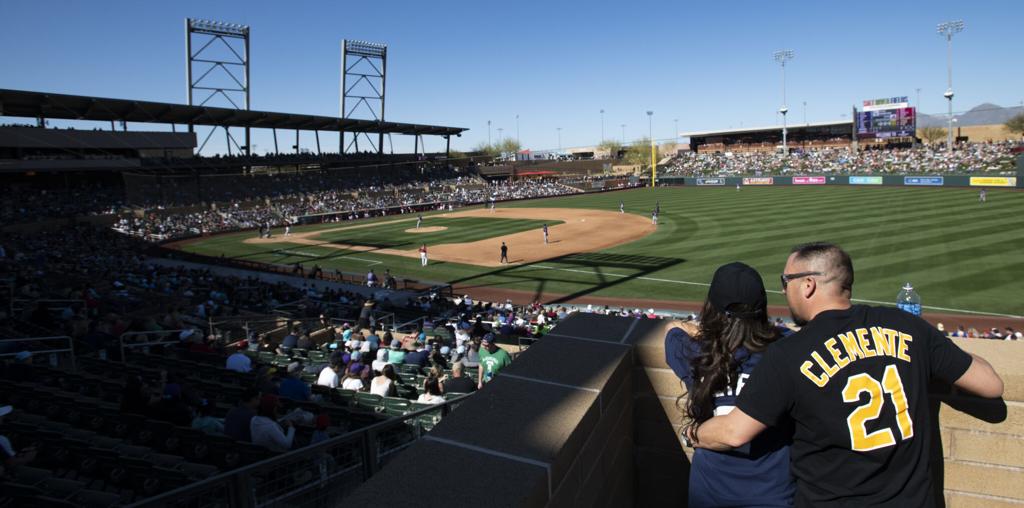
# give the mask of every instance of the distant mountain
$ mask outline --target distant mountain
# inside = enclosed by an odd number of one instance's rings
[[[954,115],[959,126],[968,126],[1002,124],[1017,114],[1024,112],[1024,108],[1019,106],[1009,107],[1003,107],[989,103],[984,103],[970,109],[966,112]],[[917,121],[917,127],[946,127],[948,120],[944,114],[931,115],[919,113]]]

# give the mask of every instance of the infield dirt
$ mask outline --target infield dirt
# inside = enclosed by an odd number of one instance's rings
[[[427,245],[430,260],[490,267],[500,266],[500,247],[503,240],[508,247],[509,259],[512,264],[531,263],[577,253],[598,251],[640,239],[656,231],[656,226],[643,216],[601,210],[556,208],[500,208],[493,211],[482,209],[461,211],[438,215],[441,217],[464,217],[543,220],[560,220],[564,223],[549,226],[549,240],[545,245],[541,228],[472,242]],[[392,221],[341,227],[308,232],[293,233],[287,237],[249,238],[243,243],[264,245],[283,244],[308,245],[414,258],[419,258],[418,248],[405,250],[333,243],[318,239],[318,235],[350,229],[372,227],[376,225],[417,220],[410,218]]]

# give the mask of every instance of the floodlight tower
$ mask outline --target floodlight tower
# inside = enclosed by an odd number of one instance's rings
[[[773,57],[775,61],[781,64],[782,70],[782,81],[783,103],[778,112],[782,114],[783,120],[783,154],[788,156],[787,137],[787,129],[786,116],[788,109],[786,102],[786,89],[785,72],[786,62],[794,58],[795,54],[794,50],[779,50],[774,53]]]
[[[203,93],[210,92],[198,105],[203,106],[218,95],[229,103],[236,109],[250,110],[250,26],[244,25],[197,19],[185,18],[186,36],[186,59],[187,105],[194,105],[195,92],[200,89]],[[226,125],[224,127],[228,152],[230,156],[232,144],[246,155],[250,155],[250,127],[245,128],[245,146],[241,146],[235,141]],[[219,57],[210,52],[204,53],[217,40],[230,51],[232,57]],[[200,154],[216,128],[213,127],[196,152]],[[198,44],[202,44],[197,51],[193,52],[193,39]],[[196,72],[203,72],[197,79],[193,80],[194,66]],[[189,123],[189,132],[194,132],[194,124]],[[242,40],[242,47],[238,49],[237,40]],[[236,73],[241,66],[241,80]]]
[[[383,156],[387,54],[387,44],[355,40],[343,40],[341,44],[341,82],[340,113],[342,118],[355,118],[358,114],[365,119],[377,121],[379,125],[376,144],[367,132],[353,132],[352,142],[345,146],[345,130],[340,131],[339,146],[341,154],[346,154],[352,146],[357,153],[359,149],[358,141],[361,133],[372,147],[375,143],[378,156]]]
[[[952,102],[954,95],[952,87],[952,69],[951,56],[952,38],[954,34],[962,32],[965,27],[963,20],[957,20],[940,23],[937,27],[937,32],[941,35],[945,36],[947,41],[947,70],[948,84],[947,89],[943,95],[948,100],[948,118],[947,141],[947,151],[952,151],[953,147],[953,137],[952,133],[953,123],[953,109]]]

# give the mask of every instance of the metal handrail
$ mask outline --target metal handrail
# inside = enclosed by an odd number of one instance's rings
[[[37,303],[41,302],[48,303],[52,303],[67,304],[65,306],[70,306],[76,303],[79,303],[85,306],[85,300],[81,299],[11,299],[11,309],[13,313],[16,304],[23,303]],[[55,308],[57,309],[49,309],[52,310],[60,309],[60,307]],[[13,286],[12,288],[12,295],[13,293]]]
[[[126,349],[141,347],[146,348],[157,345],[173,345],[181,343],[177,338],[169,341],[165,340],[160,340],[142,343],[125,343],[126,337],[143,335],[158,334],[179,334],[184,331],[194,329],[176,329],[174,330],[142,331],[125,332],[121,334],[119,338],[121,361],[124,362]]]
[[[69,336],[64,335],[60,336],[31,337],[8,339],[0,339],[0,344],[8,343],[31,342],[50,340],[66,339],[69,347],[62,349],[27,350],[34,355],[44,354],[69,353],[72,369],[76,369],[76,361],[74,351],[74,339]],[[5,357],[13,357],[21,352],[8,353],[0,354],[0,358]]]
[[[362,459],[364,482],[377,472],[380,466],[379,456],[375,442],[377,435],[385,431],[405,425],[407,421],[441,409],[443,419],[453,410],[453,406],[473,394],[466,394],[428,408],[424,408],[359,429],[300,449],[292,450],[270,458],[184,486],[132,504],[127,508],[139,508],[165,506],[172,503],[174,499],[184,498],[193,492],[200,492],[214,485],[223,483],[228,491],[244,499],[231,499],[231,506],[256,506],[252,489],[248,485],[247,474],[273,466],[278,463],[287,463],[305,456],[313,457],[329,448],[348,443],[359,443],[358,448],[362,453]]]
[[[397,324],[393,327],[393,331],[400,331],[406,327],[406,326],[424,322],[426,318],[424,315],[403,323]]]

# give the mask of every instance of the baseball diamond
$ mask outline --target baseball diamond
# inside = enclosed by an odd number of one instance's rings
[[[857,300],[890,303],[903,283],[912,282],[922,296],[925,308],[933,311],[989,313],[1017,317],[1024,315],[1024,305],[1014,297],[1015,276],[1024,269],[1024,260],[1010,248],[1024,240],[1024,194],[1011,190],[992,190],[985,206],[979,206],[976,189],[824,186],[820,187],[752,187],[738,194],[732,188],[670,188],[642,189],[508,203],[491,213],[482,207],[424,215],[424,227],[445,226],[447,230],[409,236],[404,231],[415,225],[415,217],[375,219],[345,226],[330,224],[293,228],[292,236],[257,239],[251,232],[218,235],[176,243],[176,247],[190,252],[282,264],[317,263],[325,269],[359,272],[378,262],[403,276],[454,283],[460,286],[532,293],[536,298],[615,297],[694,301],[702,299],[714,267],[740,258],[764,274],[771,304],[783,305],[774,276],[782,269],[778,254],[794,243],[823,239],[846,245],[857,261]],[[419,267],[417,249],[421,241],[429,245],[432,263],[426,268]],[[500,265],[497,254],[501,241],[508,242],[511,265]],[[659,201],[663,209],[657,226],[652,225],[648,215]],[[544,221],[550,224],[551,244],[544,246],[541,228]],[[618,213],[620,200],[627,214]]]

